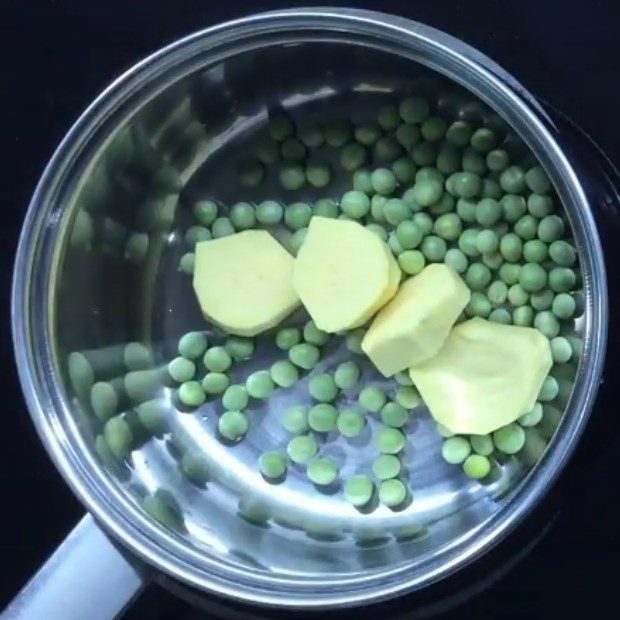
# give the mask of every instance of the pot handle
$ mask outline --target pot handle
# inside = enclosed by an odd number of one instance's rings
[[[119,550],[102,531],[91,515],[86,514],[52,555],[14,598],[1,616],[6,620],[34,620],[42,618],[54,620],[110,620],[119,616],[149,581],[149,576],[139,562]]]

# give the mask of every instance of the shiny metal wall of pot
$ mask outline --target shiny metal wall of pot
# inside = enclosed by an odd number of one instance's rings
[[[607,328],[607,293],[603,259],[582,172],[577,177],[560,133],[544,110],[515,80],[486,57],[448,35],[410,21],[376,13],[337,9],[303,9],[258,15],[196,33],[149,57],[116,81],[88,109],[66,137],[47,168],[30,205],[18,251],[13,298],[14,339],[21,381],[35,425],[52,459],[94,518],[87,517],[9,609],[9,617],[54,617],[113,617],[150,576],[144,566],[118,553],[96,527],[149,565],[197,588],[251,603],[302,608],[347,606],[380,600],[420,588],[464,567],[501,540],[540,500],[568,459],[587,421],[602,370]],[[253,472],[256,450],[281,439],[268,416],[244,448],[232,455],[215,441],[208,422],[174,411],[159,365],[170,355],[181,328],[196,325],[197,316],[184,303],[177,273],[179,202],[204,195],[205,188],[224,203],[253,198],[255,193],[233,187],[227,174],[246,136],[260,131],[268,109],[281,104],[303,117],[321,117],[324,110],[350,109],[350,101],[370,106],[413,88],[438,96],[442,110],[507,128],[514,152],[531,153],[544,165],[564,205],[581,259],[585,311],[575,330],[583,344],[580,364],[567,379],[565,416],[541,438],[541,446],[553,437],[541,460],[512,459],[488,486],[466,482],[437,462],[438,444],[428,423],[421,420],[412,467],[418,490],[410,509],[397,513],[354,514],[334,496],[308,497],[301,481],[292,480],[290,488],[270,488]],[[89,405],[93,381],[121,382],[127,409],[153,399],[163,405],[168,435],[133,452],[130,466],[107,461],[95,448],[100,426]],[[212,472],[205,492],[179,475],[177,459],[187,449],[210,455]],[[69,353],[78,351],[87,364],[66,365]],[[182,525],[166,518],[178,510],[183,514]],[[152,514],[157,501],[166,513]],[[63,593],[71,587],[71,608]]]

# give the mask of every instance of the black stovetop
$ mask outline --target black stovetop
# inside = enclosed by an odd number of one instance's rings
[[[56,472],[35,435],[19,391],[9,338],[9,301],[10,271],[19,228],[29,197],[49,156],[73,121],[102,88],[141,57],[187,33],[223,20],[262,10],[291,6],[292,2],[233,0],[214,4],[200,0],[150,0],[146,2],[85,2],[77,0],[3,0],[3,87],[0,104],[3,138],[1,255],[0,272],[2,279],[1,383],[4,403],[1,484],[2,495],[0,556],[5,565],[0,582],[0,609],[81,517],[83,510]],[[375,612],[387,617],[417,617],[416,609],[441,618],[459,618],[481,613],[488,617],[553,617],[560,606],[579,614],[616,604],[617,589],[609,586],[620,578],[620,505],[615,494],[620,487],[619,448],[620,421],[610,379],[614,371],[608,361],[605,379],[590,425],[574,459],[538,512],[495,552],[464,575],[426,596],[397,601]],[[620,106],[619,52],[615,0],[435,0],[321,2],[380,9],[422,21],[453,34],[493,57],[535,94],[570,116],[620,166],[620,142],[617,129]],[[213,607],[208,615],[153,585],[129,611],[126,618],[228,618],[230,612]],[[612,306],[612,356],[619,350]],[[540,538],[530,551],[526,545],[540,534]],[[525,549],[524,557],[512,562]]]

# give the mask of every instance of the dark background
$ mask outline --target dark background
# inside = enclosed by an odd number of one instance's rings
[[[3,402],[0,532],[0,553],[4,566],[0,583],[1,609],[81,516],[83,509],[58,476],[36,438],[19,392],[9,337],[9,300],[10,272],[20,224],[34,186],[53,150],[76,117],[108,83],[142,57],[181,36],[217,22],[261,10],[291,6],[291,2],[227,0],[223,2],[180,0],[117,1],[2,0],[0,133],[4,154],[0,168],[2,211],[0,268],[2,305],[0,346]],[[544,506],[491,558],[469,569],[468,577],[450,584],[450,595],[474,575],[499,575],[499,567],[554,518],[548,532],[532,553],[498,582],[441,617],[459,618],[475,613],[491,616],[536,618],[555,614],[559,603],[576,613],[592,613],[616,604],[618,588],[611,585],[620,578],[620,502],[616,499],[620,483],[617,402],[608,378],[614,372],[608,363],[607,377],[589,429],[575,458]],[[566,113],[597,142],[617,166],[620,162],[619,120],[620,102],[618,23],[615,13],[616,0],[423,0],[350,2],[321,2],[385,10],[425,22],[461,38],[494,58],[536,95]],[[131,611],[129,618],[196,618],[204,616],[160,590],[152,587]],[[382,615],[409,616],[417,606],[417,598],[390,605]],[[436,600],[447,599],[446,589],[432,593]]]

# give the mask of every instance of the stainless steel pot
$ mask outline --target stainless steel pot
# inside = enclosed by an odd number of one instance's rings
[[[417,23],[379,13],[325,8],[266,13],[201,31],[171,45],[138,64],[104,91],[69,132],[47,167],[28,209],[17,256],[13,296],[13,331],[20,378],[37,431],[57,467],[90,513],[8,609],[8,617],[106,618],[115,615],[151,576],[141,562],[199,589],[255,604],[304,608],[349,606],[385,599],[426,586],[464,567],[500,541],[540,500],[567,461],[587,421],[601,375],[607,331],[607,290],[600,244],[587,197],[551,118],[520,84],[485,56],[450,36]],[[321,117],[328,106],[350,110],[350,98],[369,106],[410,88],[437,93],[443,109],[463,117],[479,117],[507,128],[514,152],[530,150],[546,169],[566,209],[580,257],[585,309],[573,336],[581,342],[580,363],[566,379],[562,396],[565,414],[549,420],[537,446],[547,451],[506,460],[488,485],[468,482],[437,459],[438,444],[427,419],[419,419],[411,463],[415,501],[404,512],[361,515],[343,505],[336,497],[304,493],[304,483],[293,478],[290,488],[274,490],[253,473],[254,449],[280,439],[268,416],[285,403],[272,402],[259,432],[233,456],[211,438],[209,420],[175,411],[157,366],[172,353],[175,338],[199,319],[180,300],[183,293],[176,270],[180,249],[177,205],[208,192],[223,201],[246,199],[227,174],[246,135],[260,131],[267,109],[281,104],[304,116]],[[137,401],[156,398],[165,405],[166,434],[133,452],[129,465],[114,463],[96,449],[101,426],[91,409],[89,394],[94,380],[125,381],[132,372]],[[201,490],[178,474],[178,454],[190,449],[206,453],[211,461],[211,481]],[[183,514],[182,523],[170,526],[176,510]]]

